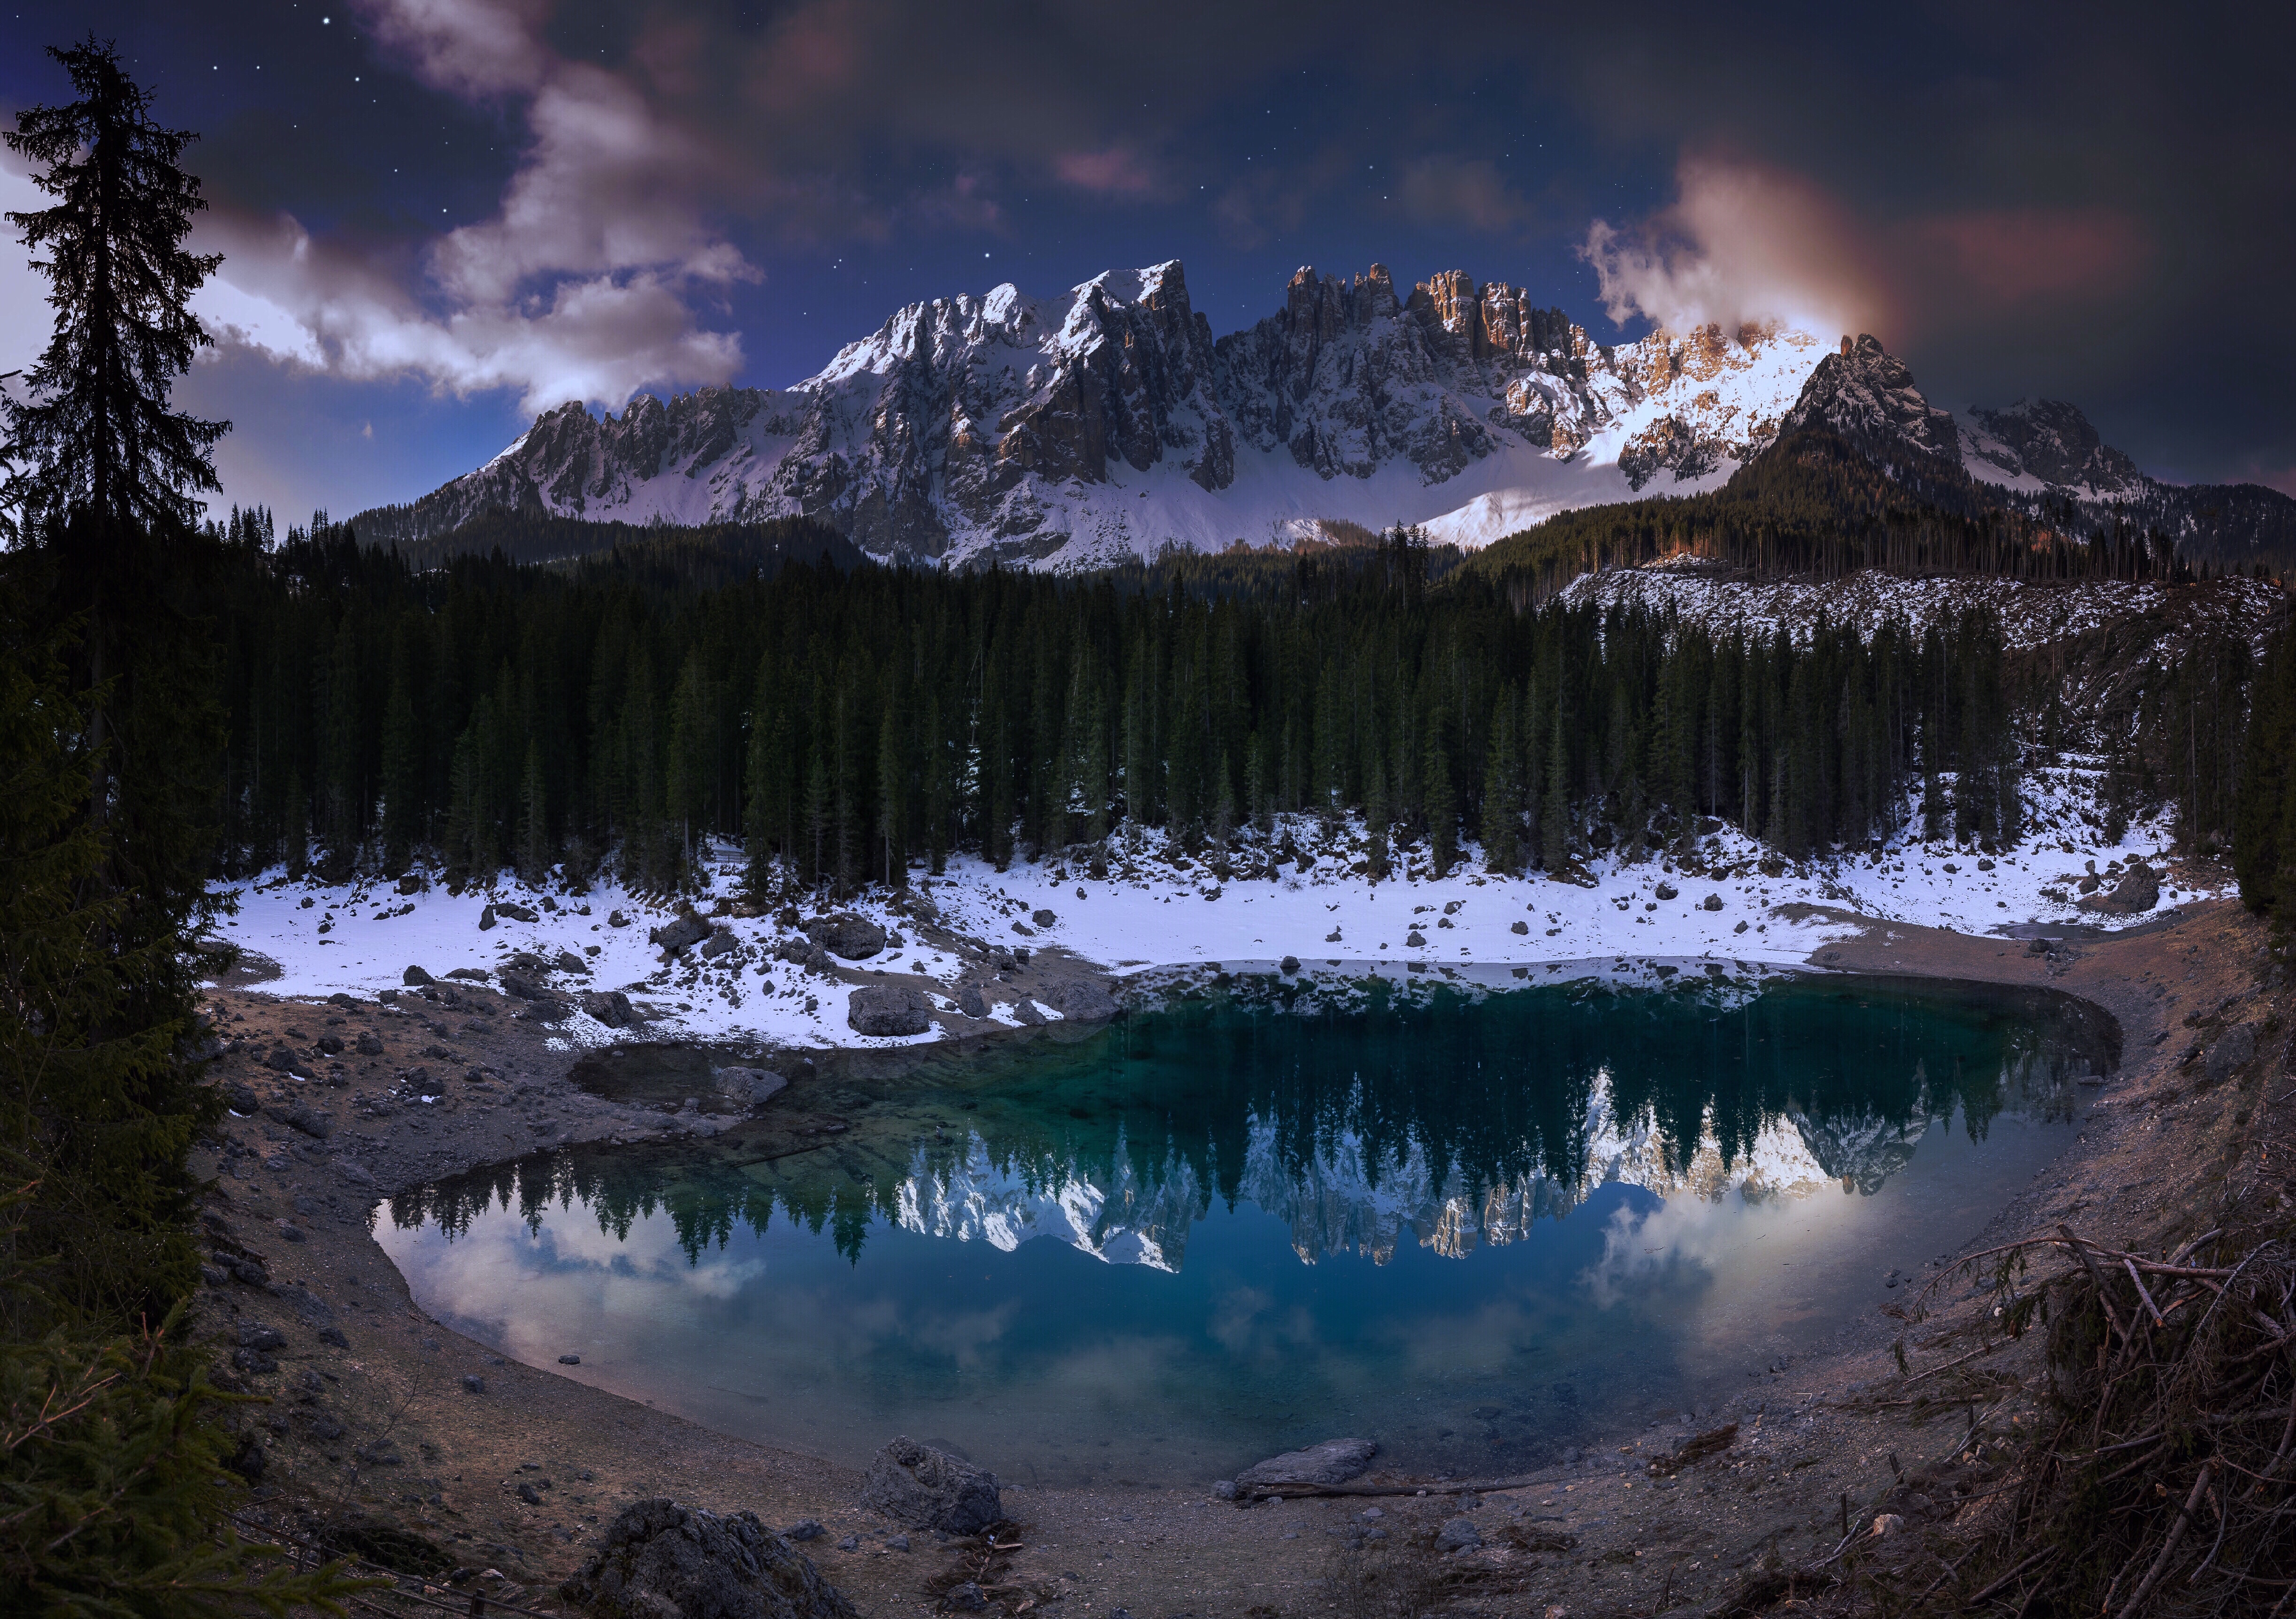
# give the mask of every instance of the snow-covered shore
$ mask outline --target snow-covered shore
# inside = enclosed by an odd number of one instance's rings
[[[411,965],[439,978],[459,969],[496,973],[514,957],[580,957],[588,970],[552,977],[560,993],[622,989],[646,1015],[648,1037],[808,1047],[898,1044],[940,1036],[866,1037],[847,1026],[847,997],[881,973],[923,985],[945,1014],[961,979],[985,977],[984,947],[1054,948],[1122,977],[1177,967],[1298,961],[1311,971],[1432,970],[1495,983],[1520,966],[1690,958],[1757,965],[1798,965],[1853,926],[1808,913],[1808,907],[1980,935],[2018,923],[2119,926],[2139,920],[2079,911],[2076,883],[2092,863],[2109,890],[2116,867],[2140,858],[2163,868],[2167,828],[2143,822],[2110,845],[2088,819],[2095,773],[2070,765],[2029,774],[2026,837],[1995,857],[1900,835],[1879,854],[1789,866],[1732,830],[1702,839],[1693,862],[1602,855],[1578,881],[1490,875],[1471,854],[1440,880],[1427,876],[1423,850],[1383,882],[1368,879],[1348,835],[1320,847],[1304,822],[1294,835],[1317,855],[1311,870],[1226,879],[1153,835],[1111,838],[1103,878],[1048,860],[999,871],[976,857],[954,858],[943,878],[912,873],[914,898],[901,903],[878,889],[840,909],[878,920],[900,944],[828,974],[774,958],[791,933],[772,917],[723,914],[742,894],[738,850],[717,849],[694,907],[738,942],[716,958],[666,961],[646,936],[676,912],[668,901],[641,898],[603,879],[578,896],[560,883],[529,890],[509,876],[455,896],[433,880],[411,895],[378,879],[332,886],[274,871],[246,886],[217,935],[279,969],[250,986],[291,999],[398,987]],[[2161,909],[2219,896],[2210,878],[2170,871],[2161,882]],[[570,1047],[629,1038],[578,1010],[556,1028]],[[505,901],[536,914],[481,929],[483,912]],[[1021,1006],[989,995],[991,1020],[1013,1024]]]

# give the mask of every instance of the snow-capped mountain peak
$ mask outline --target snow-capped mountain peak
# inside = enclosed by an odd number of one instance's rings
[[[1314,536],[1324,523],[1424,523],[1439,538],[1480,544],[1570,507],[1715,487],[1769,442],[1824,346],[1812,334],[1766,326],[1651,336],[1610,348],[1522,290],[1447,271],[1400,295],[1384,266],[1344,280],[1301,268],[1275,314],[1216,341],[1177,262],[1102,273],[1056,298],[1035,298],[1013,285],[909,305],[790,389],[714,388],[663,401],[640,395],[618,416],[560,406],[491,462],[406,507],[383,508],[354,519],[370,541],[412,540],[450,530],[492,508],[568,518],[691,523],[804,515],[829,523],[876,556],[960,561],[993,555],[1070,567],[1154,552],[1169,544],[1210,548]]]

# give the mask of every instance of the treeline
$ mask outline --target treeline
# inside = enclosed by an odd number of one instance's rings
[[[1970,574],[2033,580],[2191,578],[2169,536],[2117,524],[2086,526],[2072,511],[2028,515],[1983,495],[1965,475],[1900,468],[1892,474],[1830,432],[1810,429],[1794,435],[1737,472],[1721,490],[1681,499],[1652,499],[1570,511],[1487,547],[1468,566],[1496,579],[1520,602],[1542,602],[1583,572],[1688,555],[1763,573],[1834,578],[1868,568],[1905,575]]]
[[[1401,535],[1381,546],[1293,558],[1290,590],[1190,590],[1191,564],[1079,579],[805,565],[710,589],[667,586],[639,548],[548,570],[472,556],[425,573],[333,527],[264,550],[242,539],[215,607],[231,732],[221,822],[224,866],[239,874],[272,863],[392,871],[429,853],[455,871],[592,869],[611,854],[628,881],[662,890],[680,885],[709,837],[744,838],[758,880],[849,887],[975,850],[999,863],[1143,825],[1218,848],[1270,835],[1279,814],[1363,818],[1375,868],[1412,846],[1445,870],[1474,841],[1494,868],[1565,870],[1594,850],[1688,841],[1705,817],[1741,826],[1795,858],[1882,836],[1918,776],[1927,830],[1999,841],[2017,834],[2017,765],[1999,626],[1980,613],[1916,640],[1891,626],[1867,640],[1825,625],[1805,642],[1722,638],[1652,615],[1561,608],[1519,614],[1492,581],[1463,574],[1429,589],[1427,548]]]

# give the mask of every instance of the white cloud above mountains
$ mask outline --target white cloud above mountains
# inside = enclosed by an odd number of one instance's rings
[[[226,254],[225,266],[194,306],[220,341],[245,346],[278,361],[357,381],[413,375],[451,393],[514,388],[527,413],[573,399],[618,405],[643,387],[726,382],[742,364],[739,334],[708,329],[697,310],[734,283],[759,279],[758,270],[708,221],[701,200],[713,164],[692,135],[660,118],[634,86],[607,71],[560,57],[541,37],[547,8],[530,0],[369,0],[365,8],[378,39],[427,85],[467,101],[522,102],[529,141],[493,216],[441,234],[421,257],[419,273],[402,282],[358,254],[318,240],[291,214],[262,219],[219,211],[202,221],[198,245]]]

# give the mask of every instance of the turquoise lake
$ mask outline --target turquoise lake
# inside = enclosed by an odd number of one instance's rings
[[[896,1434],[953,1444],[1019,1484],[1206,1482],[1269,1452],[1344,1433],[1378,1439],[1394,1465],[1464,1476],[1525,1469],[1622,1426],[1707,1408],[1906,1293],[1883,1285],[1973,1238],[2004,1200],[2070,1144],[2089,1093],[2078,1082],[2112,1065],[2111,1026],[2074,1002],[2046,994],[1824,977],[1718,980],[1693,970],[1648,988],[1595,977],[1517,989],[1290,983],[1248,976],[1092,1032],[1059,1031],[982,1051],[840,1058],[721,1136],[674,1143],[567,1149],[437,1184],[384,1206],[377,1233],[427,1312],[508,1355],[571,1376],[726,1431],[857,1463]],[[597,1087],[675,1100],[739,1054],[631,1047],[585,1065]]]

